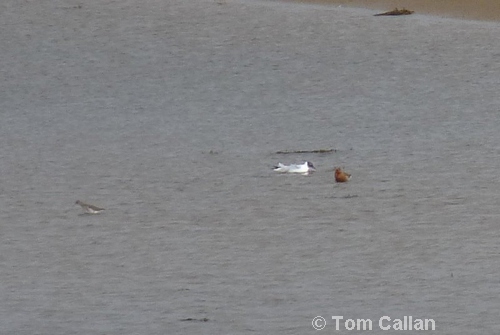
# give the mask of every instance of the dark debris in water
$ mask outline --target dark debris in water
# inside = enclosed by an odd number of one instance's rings
[[[347,195],[331,196],[329,196],[324,198],[331,199],[348,199],[360,197],[357,195],[353,195],[349,194]]]
[[[373,16],[392,16],[405,15],[409,15],[414,13],[414,11],[408,10],[404,8],[402,9],[395,8],[394,10],[382,13],[376,14]]]
[[[343,198],[347,199],[354,198],[358,197],[358,195],[351,195],[349,194],[343,197]]]
[[[203,318],[199,319],[195,318],[187,318],[183,319],[180,319],[180,321],[185,321],[202,322],[206,322],[210,320],[207,318]]]
[[[338,151],[335,149],[319,149],[317,150],[293,150],[277,151],[276,154],[296,154],[315,153],[332,153]]]

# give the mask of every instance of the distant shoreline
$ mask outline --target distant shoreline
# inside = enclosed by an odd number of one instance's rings
[[[360,7],[373,9],[379,11],[388,11],[397,8],[404,8],[415,11],[418,14],[424,14],[435,15],[472,20],[495,21],[500,21],[500,0],[477,0],[473,1],[469,0],[284,0],[287,1],[294,1],[304,3],[320,3],[353,7]]]

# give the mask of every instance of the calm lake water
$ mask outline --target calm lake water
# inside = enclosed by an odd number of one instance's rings
[[[342,324],[337,332],[331,316],[373,320],[373,333],[381,333],[378,318],[433,318],[439,334],[499,334],[500,271],[499,182],[500,151],[500,26],[496,23],[464,21],[414,15],[406,17],[373,17],[370,10],[246,0],[208,1],[8,1],[1,3],[0,62],[1,73],[0,182],[0,333],[13,334],[313,334],[312,318],[325,317],[327,333],[349,333]],[[310,176],[278,175],[271,170],[276,163],[298,163],[310,159],[318,169]],[[84,215],[74,201],[79,199],[108,209],[100,215]],[[334,184],[333,166],[342,166],[354,176],[348,184]],[[281,151],[331,149],[336,152],[323,154],[276,154]]]

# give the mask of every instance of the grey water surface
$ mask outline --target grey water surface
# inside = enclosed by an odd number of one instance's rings
[[[344,327],[337,331],[331,316],[373,320],[373,333],[381,333],[378,318],[433,318],[438,334],[498,334],[500,330],[500,179],[500,24],[414,15],[406,17],[374,17],[370,10],[286,3],[242,0],[21,1],[7,0],[0,3],[0,173],[0,334],[314,334],[313,317],[325,317],[325,333],[348,334]],[[318,169],[310,176],[278,175],[271,170],[276,163],[298,163],[310,159]],[[334,184],[333,167],[342,166],[354,176],[348,184]],[[101,215],[83,215],[76,199],[107,208]],[[331,149],[332,153],[276,154],[280,151]]]

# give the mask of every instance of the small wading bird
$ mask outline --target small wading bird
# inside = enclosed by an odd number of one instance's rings
[[[282,173],[295,173],[305,175],[307,175],[312,172],[316,171],[315,167],[314,166],[311,162],[307,161],[302,164],[295,164],[285,165],[281,163],[277,163],[279,164],[273,168],[274,171]]]
[[[93,205],[87,204],[79,200],[78,200],[74,203],[80,205],[85,212],[85,213],[92,214],[97,214],[105,210],[104,208],[101,208]]]
[[[351,174],[345,172],[340,168],[335,168],[335,178],[336,182],[346,182],[350,180],[351,176]]]

